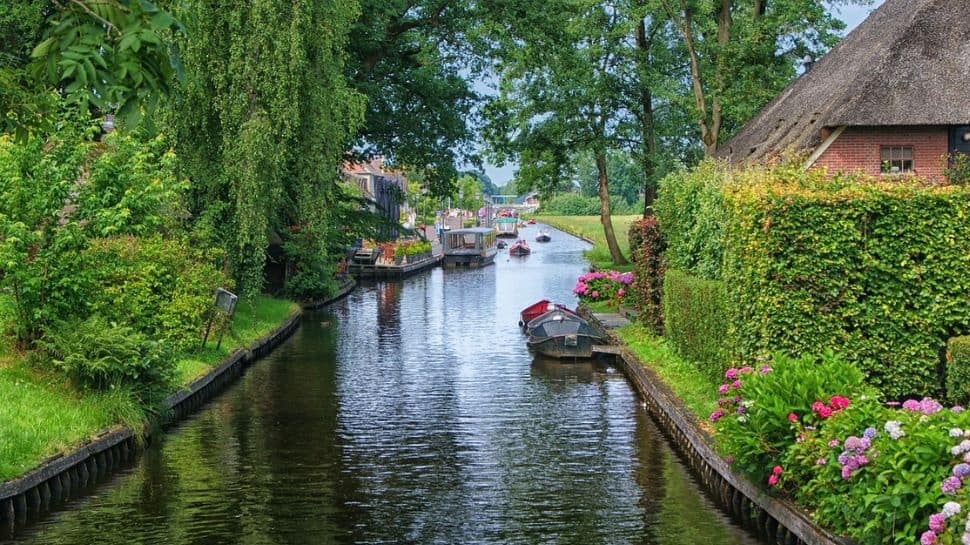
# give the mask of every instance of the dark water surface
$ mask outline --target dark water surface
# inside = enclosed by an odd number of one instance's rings
[[[308,315],[292,339],[250,369],[244,378],[149,449],[136,464],[80,500],[26,528],[17,542],[47,544],[467,544],[753,544],[757,542],[725,519],[698,490],[621,375],[604,365],[533,361],[517,328],[517,310],[541,298],[572,302],[571,288],[586,265],[580,254],[586,244],[553,230],[551,244],[534,244],[534,255],[510,260],[502,251],[494,267],[467,271],[435,270],[399,283],[367,283],[327,312]]]

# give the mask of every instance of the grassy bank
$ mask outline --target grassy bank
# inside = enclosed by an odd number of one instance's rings
[[[585,254],[590,263],[601,269],[617,269],[625,272],[633,269],[631,266],[616,267],[613,263],[606,242],[599,216],[546,216],[538,215],[535,219],[568,233],[594,241],[594,247],[588,250]],[[629,259],[629,250],[628,233],[630,224],[642,217],[638,215],[630,215],[628,216],[613,216],[612,221],[618,244],[625,256]]]
[[[706,422],[707,418],[716,407],[716,401],[712,396],[712,392],[716,392],[718,385],[702,374],[697,372],[696,367],[679,356],[660,338],[641,325],[632,324],[616,330],[617,335],[639,358],[643,364],[653,370],[662,380],[684,403],[687,408],[702,422]]]
[[[142,426],[147,416],[130,397],[120,392],[104,393],[81,392],[72,387],[60,374],[43,371],[43,365],[32,364],[0,339],[0,457],[0,482],[14,478],[36,467],[45,459],[57,453],[67,451],[102,429],[115,425]],[[213,338],[205,351],[181,357],[178,363],[179,385],[186,385],[212,368],[233,350],[246,345],[269,333],[300,307],[293,302],[260,296],[253,305],[240,303],[231,330],[224,337],[221,349],[217,350]],[[0,299],[0,314],[5,307]]]

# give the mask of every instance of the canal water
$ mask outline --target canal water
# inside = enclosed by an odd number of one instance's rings
[[[29,526],[15,542],[50,545],[83,544],[594,544],[757,544],[713,507],[674,454],[623,377],[607,364],[532,361],[517,325],[519,309],[541,298],[572,302],[571,289],[586,265],[581,255],[587,244],[554,230],[551,244],[535,244],[532,256],[513,259],[501,251],[494,266],[478,270],[434,270],[401,282],[366,283],[328,311],[307,315],[293,337],[212,402],[151,446],[132,468],[122,471],[89,495]]]

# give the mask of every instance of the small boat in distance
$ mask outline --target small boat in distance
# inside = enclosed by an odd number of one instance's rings
[[[530,254],[531,250],[528,245],[526,241],[522,239],[518,240],[509,247],[509,255],[518,256],[525,256]]]
[[[536,220],[534,219],[529,219],[527,223],[529,224],[527,225],[532,225],[536,224]]]
[[[518,237],[518,220],[511,217],[498,217],[495,222],[495,229],[496,227],[498,237],[505,237],[514,238]]]
[[[499,249],[505,249],[508,247],[508,243],[506,241],[502,240],[498,240],[496,246]]]
[[[569,311],[558,308],[545,313],[528,324],[529,332],[528,347],[531,351],[546,356],[557,358],[590,358],[593,354],[593,345],[603,344],[603,337],[585,320],[579,316]]]
[[[536,236],[536,241],[539,242],[550,242],[551,238],[548,232],[540,230],[538,234]]]

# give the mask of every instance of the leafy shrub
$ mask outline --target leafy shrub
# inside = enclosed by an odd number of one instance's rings
[[[129,390],[145,405],[153,405],[163,397],[173,383],[176,372],[175,362],[162,343],[155,342],[129,327],[110,322],[101,316],[95,315],[83,321],[60,322],[46,332],[40,344],[51,356],[56,367],[67,374],[78,387],[91,390],[103,391],[120,389]]]
[[[655,217],[651,216],[631,223],[629,230],[629,242],[634,268],[634,279],[631,285],[633,291],[634,303],[638,312],[638,320],[656,333],[661,334],[663,329],[662,296],[663,277],[665,272],[664,255],[666,245],[659,229],[659,225]]]
[[[716,280],[705,280],[674,269],[668,269],[663,280],[663,309],[665,336],[678,354],[696,365],[700,371],[717,381],[722,375],[732,354],[732,345],[727,334],[730,308],[724,283]]]
[[[817,402],[836,406],[828,410],[836,410],[841,403],[832,397],[849,399],[849,403],[867,393],[861,371],[829,353],[819,359],[812,357],[792,358],[778,354],[770,364],[763,364],[757,369],[747,367],[730,369],[723,374],[726,382],[719,387],[719,409],[710,416],[717,428],[717,444],[724,453],[734,458],[734,467],[762,482],[773,474],[771,470],[794,440],[793,426],[799,422],[816,425],[825,418],[811,407]]]
[[[605,302],[610,306],[619,306],[627,303],[629,296],[629,286],[633,279],[632,273],[621,273],[614,270],[609,271],[598,271],[586,273],[580,276],[573,291],[583,303]]]
[[[848,178],[828,179],[823,172],[779,168],[772,170],[751,169],[738,174],[726,193],[728,216],[723,277],[730,291],[733,315],[731,337],[737,339],[742,356],[753,360],[775,349],[800,354],[831,348],[859,365],[872,383],[890,397],[931,394],[939,390],[938,363],[949,332],[970,330],[970,245],[970,188],[929,186],[919,180],[878,181]]]
[[[946,385],[947,397],[951,402],[960,403],[970,403],[970,336],[952,337],[947,344],[946,371]]]
[[[191,249],[186,241],[164,239],[157,235],[149,238],[121,237],[92,240],[84,255],[89,266],[92,284],[98,288],[89,295],[87,303],[92,312],[100,315],[110,322],[129,325],[137,332],[163,342],[173,351],[184,351],[195,347],[200,341],[213,301],[213,293],[216,288],[227,285],[227,278],[213,265],[221,260],[221,253],[217,250],[204,251]]]
[[[578,193],[563,193],[542,201],[540,211],[542,215],[565,216],[596,216],[600,215],[601,204],[598,197],[584,197]],[[627,215],[638,213],[634,206],[628,203],[620,197],[612,196],[610,200],[612,214],[621,215]]]
[[[945,157],[944,175],[949,183],[963,186],[970,185],[970,156],[962,153],[956,153],[952,156]]]
[[[705,162],[694,169],[675,172],[662,179],[659,184],[658,196],[654,204],[654,210],[666,243],[665,258],[669,267],[678,269],[699,277],[713,280],[721,278],[724,249],[725,224],[727,216],[724,201],[724,187],[727,182],[727,176],[715,162]]]

